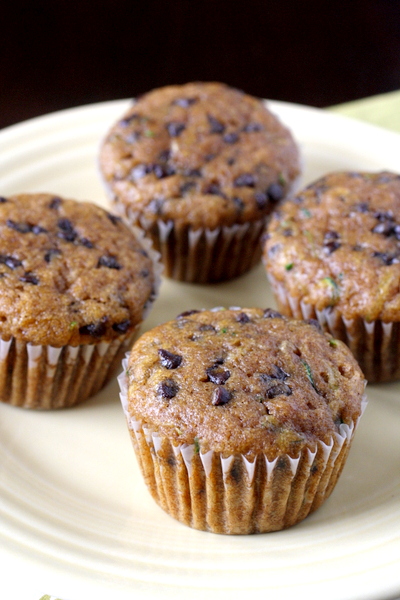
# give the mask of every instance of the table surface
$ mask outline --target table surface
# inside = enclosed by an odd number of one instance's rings
[[[327,110],[346,116],[354,118],[395,131],[400,133],[400,91],[397,91],[375,96],[330,107]]]

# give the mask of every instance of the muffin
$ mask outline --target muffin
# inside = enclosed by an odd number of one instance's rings
[[[318,319],[323,328],[349,345],[369,382],[381,382],[399,379],[400,375],[400,175],[388,172],[371,173],[336,172],[319,179],[290,201],[285,202],[274,215],[270,223],[264,249],[264,258],[266,269],[274,291],[279,310],[287,315]]]
[[[142,239],[134,234],[122,220],[94,204],[65,199],[49,194],[22,194],[0,199],[0,401],[22,407],[47,409],[65,407],[81,402],[101,389],[109,380],[120,363],[156,293],[158,277],[154,253]]]
[[[263,101],[220,83],[190,83],[185,85],[160,88],[141,96],[111,129],[102,144],[100,154],[100,170],[114,209],[131,223],[142,228],[161,254],[165,275],[177,280],[202,283],[231,279],[247,271],[261,259],[260,236],[272,207],[286,196],[300,172],[299,151],[291,134],[268,109]]]
[[[120,376],[121,398],[137,459],[151,495],[164,510],[183,523],[197,529],[226,534],[246,534],[279,530],[294,525],[320,506],[332,491],[344,465],[364,403],[365,380],[360,369],[346,345],[321,332],[317,322],[306,322],[287,318],[272,310],[231,308],[206,311],[190,311],[145,333],[135,344],[125,364],[126,371]]]

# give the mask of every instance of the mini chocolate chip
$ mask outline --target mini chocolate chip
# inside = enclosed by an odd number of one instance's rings
[[[138,131],[132,131],[134,132],[129,132],[125,137],[124,139],[127,144],[134,144],[140,139],[141,135],[142,134]]]
[[[184,108],[186,108],[192,105],[198,101],[198,98],[194,97],[184,97],[176,99],[176,100],[172,103],[178,105]]]
[[[376,178],[376,182],[379,183],[388,183],[392,181],[395,177],[392,176],[394,175],[383,173]]]
[[[142,277],[145,278],[149,276],[150,272],[149,269],[142,269],[139,274],[141,278]]]
[[[218,387],[214,390],[212,398],[212,403],[214,406],[218,406],[223,405],[229,402],[232,398],[232,393],[224,387]]]
[[[103,336],[106,332],[107,327],[106,326],[106,318],[104,318],[99,321],[95,323],[90,323],[79,328],[79,333],[82,335],[89,335],[96,338]]]
[[[389,236],[394,232],[395,226],[394,222],[391,220],[381,220],[372,230],[373,233],[383,234],[381,235]]]
[[[270,308],[267,308],[264,312],[264,318],[283,318],[281,314],[277,311]]]
[[[158,156],[159,160],[163,162],[167,162],[170,159],[171,155],[171,150],[169,149],[165,149],[161,151]]]
[[[231,374],[229,370],[223,370],[218,368],[217,364],[213,366],[206,369],[206,373],[209,381],[213,383],[219,385],[224,385],[229,378]]]
[[[184,195],[191,190],[193,190],[197,186],[196,182],[192,181],[187,181],[181,185],[180,188],[180,194],[183,195]]]
[[[213,160],[215,158],[216,154],[212,153],[211,153],[204,155],[204,160],[205,162],[209,162]]]
[[[165,379],[158,385],[157,390],[157,394],[162,397],[166,399],[171,399],[175,397],[179,390],[179,386],[174,380],[170,379]]]
[[[268,197],[270,201],[275,203],[276,202],[280,201],[283,197],[283,187],[278,183],[272,183],[268,188],[266,191]]]
[[[74,231],[74,227],[69,219],[59,219],[57,224],[61,230],[62,229],[64,231]]]
[[[236,161],[235,157],[229,157],[226,162],[228,166],[230,166],[234,165]]]
[[[225,130],[225,125],[211,115],[208,114],[207,116],[210,127],[210,133],[215,134],[223,134]]]
[[[58,209],[62,202],[62,199],[59,197],[54,197],[50,202],[48,206],[49,206],[50,209]]]
[[[47,230],[44,228],[38,225],[34,225],[31,227],[31,231],[36,235],[43,233],[47,233]]]
[[[324,249],[328,254],[332,254],[335,251],[341,247],[341,243],[338,241],[333,239],[329,240],[324,238]]]
[[[140,179],[147,175],[151,173],[153,169],[153,165],[149,164],[137,164],[130,172],[130,178],[134,180]]]
[[[322,331],[322,328],[318,320],[314,319],[307,319],[306,322],[307,323],[314,326],[317,330]]]
[[[183,108],[187,108],[198,101],[198,99],[194,97],[181,97],[183,98],[178,98],[173,101],[172,104],[175,105],[179,106]]]
[[[6,198],[2,196],[0,196],[0,203],[4,203],[8,201],[7,198]]]
[[[261,210],[265,208],[267,206],[268,202],[268,198],[266,194],[262,192],[257,192],[254,197],[258,208]]]
[[[57,233],[57,237],[60,237],[58,238],[63,239],[69,242],[71,242],[75,241],[77,233],[73,231],[60,231]]]
[[[31,232],[37,235],[41,233],[45,233],[48,231],[42,227],[38,225],[33,225],[24,222],[18,223],[10,219],[7,219],[6,223],[8,227],[17,231],[24,234]]]
[[[278,252],[281,248],[282,245],[278,243],[274,245],[269,248],[268,253],[271,257],[272,256]]]
[[[384,265],[389,266],[400,262],[399,256],[393,255],[387,254],[389,253],[379,252],[374,252],[373,251],[372,256],[380,259],[384,264]]]
[[[278,365],[273,364],[270,369],[270,373],[260,373],[260,378],[265,382],[269,382],[272,380],[280,379],[279,380],[285,381],[290,375],[285,371]]]
[[[94,245],[89,239],[85,238],[80,238],[79,241],[80,244],[90,249],[94,248]]]
[[[289,228],[287,228],[283,230],[282,235],[285,237],[291,237],[293,234],[293,230]]]
[[[250,317],[244,312],[240,312],[237,317],[236,320],[238,322],[243,324],[246,323],[250,322]]]
[[[155,175],[158,179],[161,179],[175,174],[176,172],[174,168],[172,166],[164,164],[154,164],[152,169]]]
[[[97,267],[98,266],[99,267],[103,266],[109,268],[118,270],[122,268],[115,257],[111,255],[104,255],[99,258]]]
[[[199,313],[200,311],[196,309],[192,309],[194,310],[189,310],[181,313],[175,318],[178,319],[183,318],[189,316],[193,314]]]
[[[215,195],[224,196],[223,192],[222,192],[219,184],[217,183],[210,183],[204,187],[203,192],[204,194],[211,195]]]
[[[172,121],[168,123],[165,125],[170,136],[171,137],[179,137],[186,127],[186,124],[181,122],[176,121]]]
[[[116,225],[122,221],[121,217],[118,216],[111,213],[107,212],[107,216],[110,221],[115,225]]]
[[[199,331],[211,331],[215,332],[216,331],[215,327],[210,324],[201,324],[199,327]]]
[[[255,178],[253,174],[249,173],[245,173],[241,175],[240,175],[233,180],[234,187],[254,187],[255,185]]]
[[[361,202],[354,205],[354,209],[358,212],[365,213],[369,212],[369,206],[367,202]]]
[[[34,285],[38,285],[39,283],[39,279],[34,275],[30,272],[28,272],[19,278],[21,282],[29,283]]]
[[[139,119],[142,117],[137,113],[133,113],[129,115],[120,120],[119,123],[120,126],[125,127],[129,125],[133,120]]]
[[[0,255],[0,263],[4,264],[13,270],[21,266],[22,266],[22,261],[12,256],[6,255]]]
[[[380,221],[393,221],[394,219],[394,217],[393,212],[389,210],[390,211],[376,211],[373,216]]]
[[[186,169],[183,174],[188,177],[202,177],[202,171],[199,169]]]
[[[271,376],[278,379],[284,380],[290,376],[289,373],[288,373],[282,369],[279,365],[272,365],[272,371]]]
[[[118,323],[114,323],[112,326],[112,329],[118,333],[126,333],[130,327],[131,323],[132,322],[128,319],[126,320]]]
[[[263,129],[262,125],[260,123],[252,122],[248,124],[243,128],[243,131],[247,133],[258,132],[262,131]]]
[[[239,139],[239,135],[237,133],[231,132],[232,133],[228,133],[223,137],[223,141],[228,144],[232,144],[236,143]]]
[[[46,252],[44,256],[44,260],[49,264],[54,256],[58,256],[62,254],[60,249],[55,248],[47,251]]]
[[[31,231],[31,228],[29,224],[21,222],[22,223],[18,223],[10,219],[7,219],[6,224],[8,227],[20,233],[27,233]]]
[[[179,367],[182,361],[182,356],[178,354],[175,354],[164,349],[159,349],[158,352],[162,366],[167,369],[175,369]]]
[[[276,397],[282,395],[284,395],[288,396],[292,394],[292,390],[291,389],[288,385],[283,382],[280,382],[275,385],[271,387],[267,390],[267,394],[266,394],[269,399],[272,399]]]
[[[238,212],[242,212],[245,206],[245,205],[242,199],[238,197],[233,197],[232,200],[234,203]]]
[[[339,239],[340,236],[339,235],[336,231],[330,230],[329,230],[325,233],[324,238],[324,243],[329,243],[327,242],[333,241]]]
[[[61,231],[56,235],[59,237],[66,240],[71,242],[75,240],[77,236],[77,234],[70,220],[66,218],[63,218],[58,220],[58,226]]]

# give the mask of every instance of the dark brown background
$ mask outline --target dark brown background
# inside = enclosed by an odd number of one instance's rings
[[[309,1],[305,0],[258,1],[196,0],[147,1],[123,0],[38,0],[27,2],[9,0],[1,9],[0,60],[0,128],[48,112],[83,104],[138,95],[154,87],[193,80],[216,80],[223,81],[258,96],[322,107],[400,88],[400,0]]]

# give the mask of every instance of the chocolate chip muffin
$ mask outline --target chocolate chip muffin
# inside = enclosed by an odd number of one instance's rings
[[[152,303],[157,285],[157,271],[154,253],[148,250],[148,244],[134,234],[122,220],[94,204],[66,199],[48,194],[22,194],[0,199],[0,400],[13,405],[34,408],[56,408],[68,406],[81,402],[102,388],[110,379],[143,319],[144,312]]]
[[[169,86],[151,91],[138,99],[108,133],[102,145],[100,155],[100,169],[114,208],[132,223],[141,227],[153,241],[155,247],[161,254],[166,276],[191,282],[213,282],[235,277],[247,271],[260,259],[261,251],[259,240],[264,224],[273,206],[284,198],[300,173],[299,151],[291,134],[268,109],[263,101],[220,83],[190,83],[182,86]]]
[[[264,260],[280,311],[288,315],[318,319],[322,327],[348,344],[360,364],[367,379],[372,382],[388,381],[400,378],[400,175],[388,172],[371,173],[338,172],[329,174],[315,182],[289,201],[285,202],[271,219],[264,251]]]
[[[322,333],[317,322],[305,322],[287,318],[273,310],[231,308],[206,311],[190,311],[145,333],[134,345],[126,365],[126,372],[120,377],[122,401],[138,461],[151,494],[164,510],[180,521],[195,528],[219,533],[242,534],[279,530],[294,525],[320,506],[331,492],[344,465],[354,432],[363,408],[365,381],[360,369],[346,345]]]

